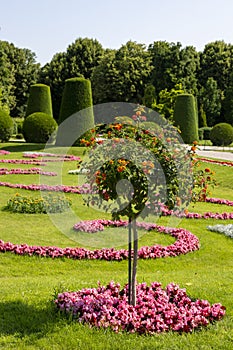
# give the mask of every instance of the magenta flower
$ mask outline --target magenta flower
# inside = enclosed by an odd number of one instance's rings
[[[153,282],[150,286],[145,283],[137,284],[137,306],[128,305],[128,285],[121,289],[119,284],[112,281],[105,287],[99,284],[98,288],[88,288],[75,292],[66,292],[58,294],[54,302],[58,309],[65,313],[71,314],[78,322],[85,323],[98,328],[110,328],[117,333],[123,331],[142,334],[152,334],[170,331],[187,332],[191,332],[195,329],[205,326],[213,322],[221,319],[225,314],[225,307],[218,303],[211,305],[205,300],[199,300],[194,301],[187,296],[185,289],[180,289],[178,285],[171,283],[163,290],[159,282]]]

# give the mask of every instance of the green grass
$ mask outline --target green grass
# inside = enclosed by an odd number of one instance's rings
[[[66,259],[55,259],[21,256],[17,256],[10,253],[0,254],[0,349],[80,349],[85,350],[120,349],[124,350],[187,349],[232,349],[233,335],[233,300],[232,296],[233,240],[217,233],[208,231],[206,227],[220,222],[216,220],[191,220],[185,219],[177,221],[178,226],[188,229],[200,239],[201,247],[199,251],[177,257],[152,260],[138,260],[138,282],[160,281],[164,287],[171,282],[175,282],[182,288],[186,288],[188,295],[194,298],[206,299],[212,303],[219,302],[226,306],[226,315],[223,320],[191,334],[182,334],[168,333],[151,336],[143,336],[124,334],[116,334],[109,330],[97,330],[77,323],[56,313],[51,302],[56,292],[66,290],[76,290],[97,285],[98,280],[105,284],[112,280],[119,281],[123,286],[127,281],[127,262],[85,261],[77,261]],[[85,240],[87,234],[83,234],[74,241],[68,215],[58,216],[57,224],[67,226],[67,235],[63,234],[51,219],[53,217],[42,214],[13,214],[0,210],[0,223],[1,239],[15,243],[24,243],[41,245],[76,246],[79,240],[85,247],[109,245],[113,242],[118,246],[125,246],[125,232],[122,228],[119,233],[114,229],[108,229],[101,233],[90,236]],[[215,171],[219,186],[213,190],[212,196],[233,200],[232,185],[233,185],[232,168],[222,167],[215,165],[203,164]],[[103,213],[83,207],[81,195],[67,194],[73,203],[72,207],[75,215],[83,219],[103,218]],[[140,246],[157,243],[165,245],[172,243],[174,239],[166,235],[152,232],[141,235]],[[43,145],[9,144],[1,145],[1,149],[7,149],[14,153],[4,158],[20,158],[24,150],[43,150]],[[43,180],[35,175],[8,175],[1,177],[1,181],[8,181],[14,183],[35,183]],[[39,193],[0,187],[0,207],[3,208],[9,198],[17,192],[37,197]],[[189,209],[200,212],[211,211],[218,212],[231,211],[230,207],[204,203],[197,203],[193,209],[191,205]],[[67,175],[67,171],[75,168],[75,162],[64,163],[62,182],[66,184],[75,184],[77,180],[76,176]],[[157,223],[164,225],[171,225],[171,218],[160,218]],[[31,166],[23,165],[1,164],[0,167],[14,167],[27,168]],[[82,153],[82,149],[74,148],[71,152],[77,155]],[[55,163],[42,168],[46,170],[56,168]],[[223,223],[232,222],[228,220]]]

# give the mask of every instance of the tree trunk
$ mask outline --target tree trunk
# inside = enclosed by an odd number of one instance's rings
[[[134,247],[133,254],[133,262],[132,281],[132,286],[131,284],[132,292],[132,296],[131,303],[134,307],[136,304],[136,279],[137,269],[138,251],[138,235],[137,231],[136,220],[133,220],[132,227],[133,227],[133,231],[134,243],[133,242]]]
[[[128,303],[131,304],[132,294],[131,283],[132,273],[131,271],[132,267],[131,260],[132,243],[131,244],[132,238],[132,233],[131,231],[132,227],[131,218],[129,218],[128,227]]]

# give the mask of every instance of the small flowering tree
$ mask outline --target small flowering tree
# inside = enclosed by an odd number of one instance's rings
[[[81,140],[82,144],[91,147],[87,161],[81,164],[88,169],[87,180],[91,187],[93,193],[85,198],[86,205],[96,205],[106,211],[110,211],[114,220],[124,217],[128,217],[128,303],[136,305],[136,281],[138,250],[138,237],[136,221],[139,216],[145,218],[149,213],[158,214],[164,205],[170,209],[181,211],[186,208],[191,199],[193,186],[192,159],[189,153],[182,143],[175,128],[161,118],[155,122],[151,131],[142,126],[146,119],[144,107],[138,105],[130,122],[126,121],[126,124],[117,122],[105,126],[102,139]]]
[[[186,191],[182,195],[182,204],[179,192],[179,183],[181,180],[177,174],[179,171],[177,164],[183,168],[182,181],[186,182],[191,180],[187,174],[187,158],[180,154],[174,128],[170,128],[169,132],[161,126],[157,125],[156,131],[151,132],[141,127],[142,122],[146,122],[145,111],[142,106],[137,106],[135,113],[131,119],[132,122],[126,124],[116,123],[106,126],[102,140],[96,142],[94,138],[90,141],[84,139],[80,141],[87,146],[92,146],[88,156],[88,162],[82,164],[85,168],[89,168],[88,176],[88,181],[91,185],[93,194],[86,198],[86,204],[91,205],[95,204],[107,211],[111,211],[113,219],[118,219],[121,217],[128,217],[128,300],[129,304],[136,305],[136,281],[138,250],[138,236],[136,222],[138,216],[145,217],[150,212],[158,212],[158,208],[165,203],[169,208],[173,208],[177,205],[182,206],[189,201],[190,192]],[[177,152],[171,152],[167,146],[173,144]],[[166,133],[170,136],[165,141]],[[186,189],[190,188],[190,184]]]

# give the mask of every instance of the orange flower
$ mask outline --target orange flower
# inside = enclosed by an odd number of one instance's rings
[[[207,169],[206,167],[205,172],[210,173],[211,171],[208,167]]]
[[[118,166],[117,169],[118,172],[122,172],[127,168],[124,166]]]
[[[114,124],[114,128],[117,130],[121,130],[122,128],[122,124],[116,124],[115,126]]]
[[[181,201],[180,197],[176,197],[176,202],[177,206],[180,206],[181,205]]]
[[[123,159],[119,159],[118,162],[120,164],[123,166],[126,166],[128,163],[129,162]]]
[[[198,143],[197,141],[193,141],[193,145],[195,146],[199,144]]]

